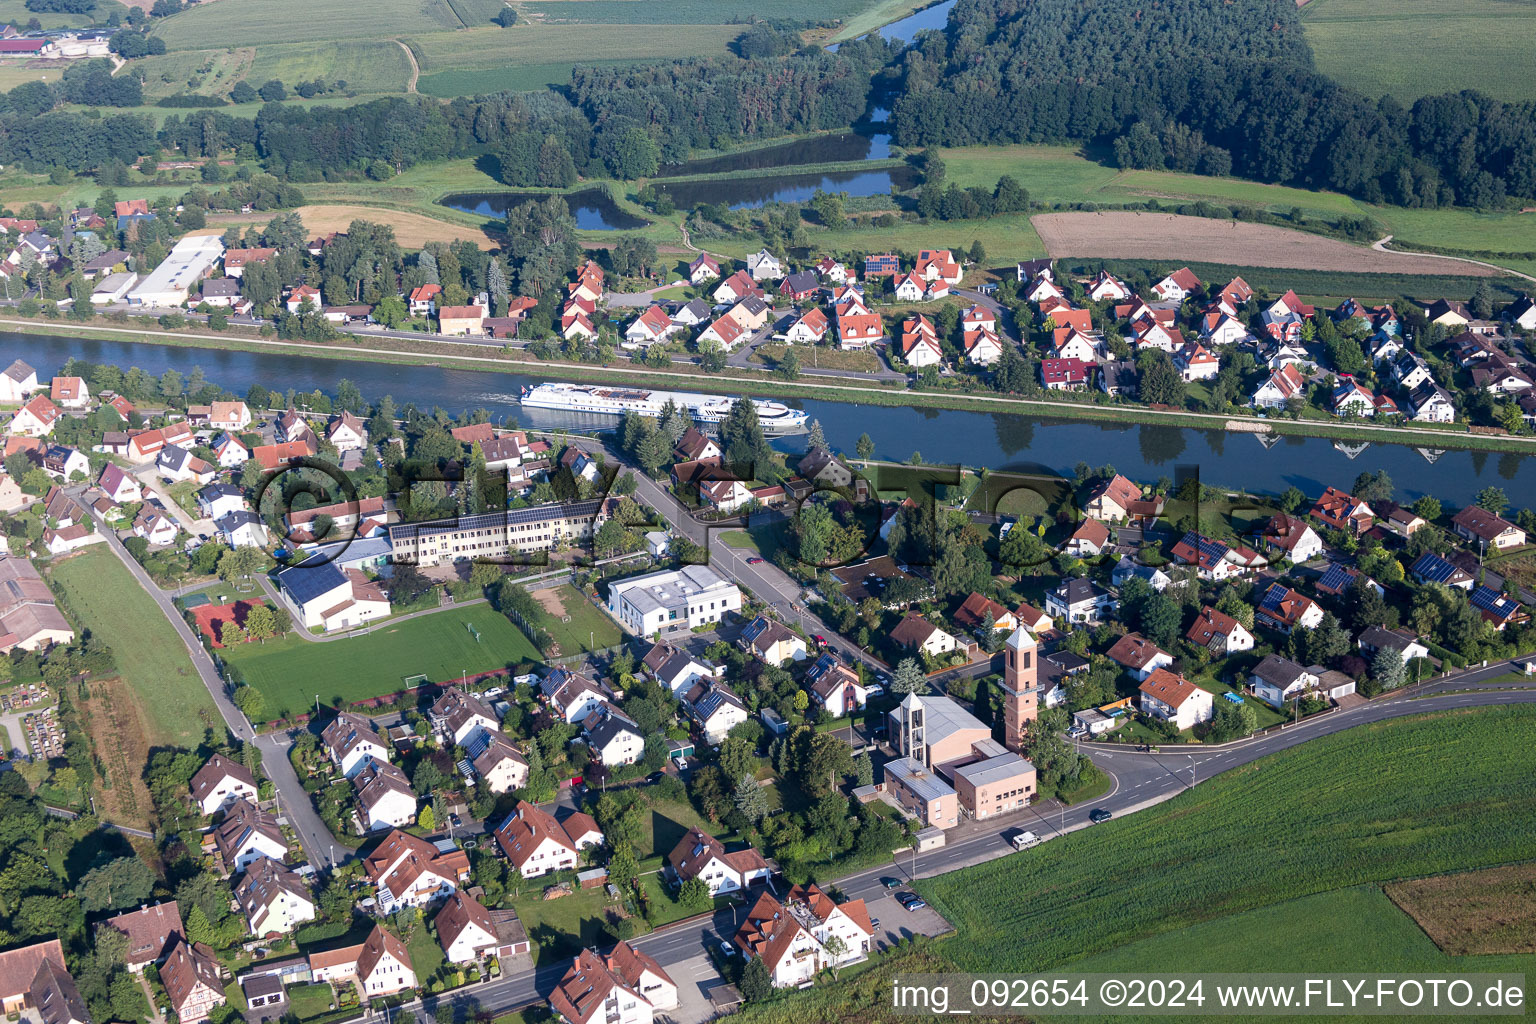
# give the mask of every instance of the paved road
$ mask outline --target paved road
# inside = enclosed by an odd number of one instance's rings
[[[124,547],[114,532],[92,513],[98,532],[102,533],[108,546],[133,575],[140,586],[160,608],[180,637],[194,666],[231,734],[243,742],[254,741],[262,751],[264,772],[273,783],[283,811],[296,831],[311,863],[318,869],[330,867],[347,859],[351,852],[336,842],[315,811],[287,757],[287,748],[291,740],[286,736],[258,736],[242,713],[231,701],[216,667],[166,592],[162,591]]]

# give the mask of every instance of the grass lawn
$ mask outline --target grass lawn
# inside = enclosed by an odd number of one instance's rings
[[[609,912],[620,905],[608,899],[605,888],[577,889],[568,895],[552,900],[542,899],[543,884],[538,878],[525,883],[523,895],[512,903],[528,934],[535,963],[542,966],[573,956],[583,947],[609,945],[613,940],[603,929]]]
[[[166,744],[192,748],[199,744],[207,727],[222,732],[223,724],[176,631],[118,558],[103,544],[89,547],[52,565],[51,574],[65,589],[78,626],[87,628],[111,647],[120,673],[129,686],[151,745]]]
[[[732,834],[724,825],[710,825],[689,803],[656,800],[646,811],[635,852],[643,870],[658,869],[665,858],[691,828],[700,828],[729,844]]]
[[[556,615],[545,610],[539,623],[558,643],[562,654],[605,649],[621,642],[622,632],[615,620],[593,604],[571,585],[567,583],[545,590],[534,591],[536,599],[556,600],[564,610],[564,615]],[[569,622],[561,621],[568,616]]]
[[[407,950],[411,958],[413,968],[418,978],[424,980],[434,975],[445,962],[446,958],[440,943],[431,933],[424,919],[412,922],[408,934],[404,937]]]
[[[1389,93],[1406,107],[1421,96],[1474,89],[1511,103],[1536,99],[1536,57],[1525,43],[1536,34],[1536,5],[1498,0],[1419,0],[1407,5],[1387,0],[1311,0],[1301,13],[1307,42],[1312,46],[1318,70],[1372,98]],[[1359,46],[1362,39],[1370,39],[1369,47]]]
[[[328,1012],[335,998],[331,985],[323,984],[302,984],[289,987],[287,992],[292,1012],[301,1020],[315,1017]]]
[[[917,888],[958,930],[942,951],[955,970],[1030,972],[1297,898],[1406,877],[1497,865],[1529,857],[1529,823],[1536,810],[1536,793],[1524,781],[1536,767],[1536,750],[1519,737],[1536,725],[1536,708],[1514,706],[1441,712],[1358,727],[1228,772],[1149,810],[1064,837],[1027,858],[1008,858],[915,883]],[[1296,945],[1266,942],[1265,949],[1297,949]]]
[[[957,221],[937,225],[903,222],[888,228],[875,228],[867,218],[851,226],[832,231],[811,227],[806,229],[807,246],[818,251],[884,251],[888,249],[914,251],[925,248],[940,247],[968,251],[973,241],[980,240],[987,254],[986,265],[997,266],[1047,254],[1027,214],[1007,214],[980,221]],[[698,240],[713,252],[742,259],[757,248],[747,236]]]
[[[539,661],[539,655],[524,635],[503,616],[485,604],[443,611],[396,624],[383,623],[363,637],[316,644],[293,634],[264,644],[245,644],[229,652],[229,660],[246,681],[266,694],[268,713],[273,719],[304,710],[314,702],[317,692],[322,702],[359,700],[400,690],[404,678],[424,672],[433,682],[456,678],[465,674]],[[474,624],[482,638],[477,642],[464,623]]]

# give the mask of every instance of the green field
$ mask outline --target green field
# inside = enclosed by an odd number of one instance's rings
[[[404,92],[412,70],[405,50],[397,43],[313,41],[301,43],[262,46],[245,77],[255,88],[272,79],[282,80],[291,89],[299,82],[319,77],[328,82],[346,81],[348,90],[363,93]]]
[[[0,25],[7,23],[23,26],[31,19],[37,17],[44,29],[88,27],[92,24],[92,18],[87,15],[52,12],[35,12],[27,8],[24,0],[0,0]],[[102,8],[115,8],[124,13],[125,9],[114,3],[103,3]]]
[[[866,11],[893,8],[891,0],[779,0],[768,9],[753,0],[664,0],[644,5],[634,0],[516,0],[513,4],[523,18],[533,22],[597,24],[622,24],[640,21],[686,26],[734,23],[743,24],[756,17],[769,16],[787,21],[817,21],[854,17]],[[912,4],[902,11],[898,2],[895,14],[878,19],[879,24],[909,12]]]
[[[151,745],[166,744],[196,748],[208,727],[222,733],[223,723],[176,630],[117,557],[101,543],[56,563],[50,573],[65,589],[78,623],[111,647],[121,676],[128,683],[139,705]]]
[[[382,623],[365,636],[316,644],[293,634],[264,644],[245,644],[227,653],[228,660],[246,681],[266,694],[268,715],[273,719],[304,710],[318,697],[322,703],[348,702],[396,692],[407,675],[426,674],[433,682],[456,678],[465,674],[539,661],[539,655],[521,631],[495,610],[484,604],[449,610],[396,624]],[[472,623],[481,633],[477,642],[464,623]]]
[[[1030,857],[1010,857],[916,883],[918,888],[957,929],[957,938],[945,944],[945,954],[957,970],[1027,972],[1051,967],[1217,919],[1307,896],[1413,876],[1500,864],[1530,857],[1529,824],[1536,812],[1536,793],[1524,781],[1536,767],[1536,750],[1519,738],[1536,726],[1536,707],[1512,706],[1431,714],[1351,729],[1225,773],[1152,809],[1052,841]]]
[[[1389,0],[1311,0],[1301,11],[1307,41],[1312,47],[1318,69],[1371,98],[1390,93],[1406,107],[1421,96],[1474,88],[1506,102],[1536,99],[1536,54],[1528,43],[1536,36],[1536,4],[1528,0],[1413,0],[1412,4]]]

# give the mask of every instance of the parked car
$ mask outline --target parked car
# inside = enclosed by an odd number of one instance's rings
[[[868,696],[878,696],[883,695],[885,691],[883,686],[878,683],[872,683],[865,689]]]
[[[1111,811],[1101,807],[1102,808],[1096,808],[1089,813],[1090,821],[1095,824],[1110,820],[1113,816]]]
[[[1015,850],[1021,851],[1039,844],[1041,840],[1037,834],[1031,831],[1021,831],[1014,834],[1010,840]]]
[[[925,901],[914,893],[906,892],[898,895],[897,899],[908,912],[913,912],[919,909],[925,908],[927,905]]]

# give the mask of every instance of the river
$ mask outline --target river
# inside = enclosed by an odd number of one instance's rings
[[[1451,450],[1430,461],[1414,447],[1374,443],[1352,458],[1328,440],[1287,436],[1266,447],[1256,436],[1188,428],[1061,421],[1020,414],[859,405],[823,400],[787,400],[820,421],[831,445],[850,452],[861,432],[870,434],[879,458],[904,461],[918,450],[930,465],[952,462],[1001,470],[1070,472],[1078,461],[1110,465],[1142,482],[1173,475],[1177,466],[1197,465],[1206,482],[1260,493],[1276,493],[1293,484],[1313,496],[1329,485],[1349,487],[1362,470],[1386,469],[1398,487],[1397,498],[1408,501],[1427,493],[1458,505],[1469,503],[1479,489],[1492,483],[1503,487],[1515,506],[1536,506],[1536,468],[1528,456]],[[0,335],[0,366],[20,357],[48,377],[70,357],[142,369],[157,376],[170,367],[185,373],[200,365],[208,379],[241,394],[258,382],[269,388],[333,391],[339,379],[350,378],[370,400],[390,393],[399,405],[409,402],[428,410],[438,405],[453,413],[484,407],[498,420],[539,428],[607,427],[613,419],[522,408],[515,399],[521,387],[549,377],[272,354],[4,333]],[[782,451],[803,450],[805,434],[774,441]]]

